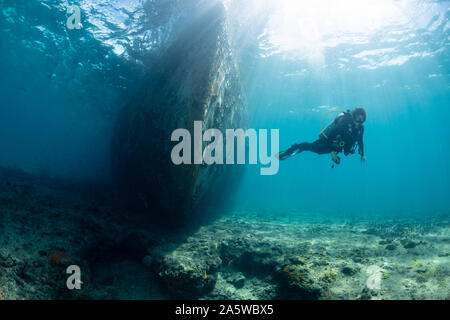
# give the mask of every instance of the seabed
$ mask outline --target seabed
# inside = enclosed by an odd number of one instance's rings
[[[93,189],[26,174],[18,170],[0,169],[0,299],[168,299],[177,298],[202,299],[450,299],[450,221],[448,213],[419,214],[415,216],[394,216],[389,220],[374,216],[364,218],[347,216],[329,219],[309,213],[279,213],[255,211],[231,212],[222,218],[180,234],[169,233],[161,228],[153,228],[126,214],[118,203],[111,203],[110,199],[116,199],[109,190]],[[81,268],[82,287],[79,291],[66,288],[67,266],[76,264]]]

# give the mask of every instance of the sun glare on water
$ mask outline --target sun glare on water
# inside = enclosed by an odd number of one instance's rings
[[[306,58],[313,63],[322,63],[324,59],[324,48],[329,47],[334,47],[342,43],[355,44],[367,43],[373,35],[387,27],[392,29],[407,25],[411,22],[411,7],[414,0],[321,0],[310,1],[302,0],[267,0],[266,4],[273,9],[265,34],[271,45],[277,47],[280,52],[286,52]]]

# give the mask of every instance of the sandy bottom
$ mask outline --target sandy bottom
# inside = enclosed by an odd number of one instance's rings
[[[170,234],[165,230],[146,225],[109,200],[114,197],[108,191],[90,190],[69,184],[27,175],[19,171],[0,169],[0,299],[166,299],[177,298],[200,299],[450,299],[450,221],[448,213],[421,214],[413,217],[342,217],[331,220],[306,213],[292,213],[230,212],[227,216],[182,234]],[[81,271],[81,290],[69,290],[66,285],[67,275],[66,270],[69,265],[78,265]]]

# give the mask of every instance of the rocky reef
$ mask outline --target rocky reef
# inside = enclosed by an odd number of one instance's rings
[[[271,214],[265,217],[253,212],[242,212],[222,218],[210,225],[204,226],[180,242],[150,247],[146,260],[152,262],[147,265],[158,280],[167,296],[180,298],[219,299],[299,299],[304,300],[335,299],[448,299],[449,273],[448,217],[429,221],[397,218],[385,223],[342,220],[331,222],[306,214],[293,213],[291,217],[274,218]],[[371,283],[374,276],[378,278],[378,286]],[[413,240],[416,246],[410,245]]]
[[[171,160],[171,149],[176,144],[171,142],[171,134],[176,129],[183,128],[189,130],[193,138],[194,121],[202,121],[203,129],[216,128],[223,132],[227,128],[242,128],[245,123],[246,108],[238,70],[231,43],[224,6],[221,2],[212,1],[209,6],[201,10],[198,15],[151,70],[145,86],[119,115],[111,149],[114,168],[117,177],[129,199],[154,217],[169,223],[177,222],[182,223],[191,216],[193,209],[209,194],[223,195],[228,181],[235,181],[233,175],[236,169],[229,166],[196,164],[192,165],[174,165]],[[218,192],[215,186],[219,186],[222,190]]]
[[[0,299],[163,299],[167,298],[212,299],[450,299],[450,217],[448,212],[389,218],[337,215],[331,219],[325,216],[303,212],[244,211],[232,212],[215,221],[179,234],[147,224],[141,216],[131,215],[116,202],[117,190],[86,187],[26,174],[17,170],[0,169]],[[66,267],[75,264],[81,268],[81,290],[69,290],[66,286]],[[374,276],[378,277],[378,285],[369,281]]]

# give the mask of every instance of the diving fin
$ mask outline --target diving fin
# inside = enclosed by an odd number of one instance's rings
[[[280,160],[285,160],[297,154],[299,150],[298,149],[294,149],[290,148],[277,154],[276,157]]]

